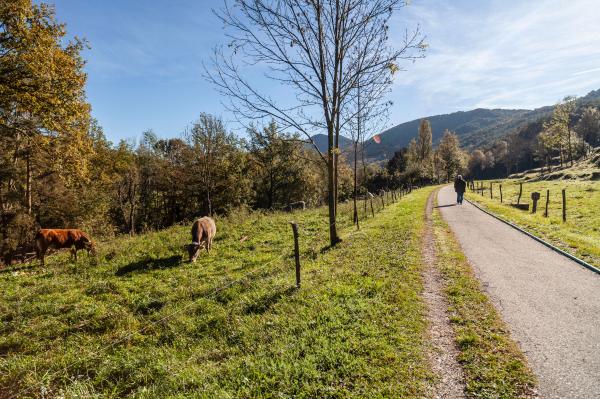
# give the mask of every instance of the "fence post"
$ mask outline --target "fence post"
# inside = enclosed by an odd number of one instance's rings
[[[293,222],[290,222],[293,231],[294,241],[295,262],[296,274],[296,289],[300,289],[301,284],[300,269],[300,256],[299,251],[298,232],[298,228],[297,223]]]
[[[373,202],[371,196],[369,199],[371,211],[372,212],[372,216],[374,219],[375,215],[373,206]]]
[[[384,196],[385,198],[385,191],[383,195],[381,195],[382,206],[382,210],[385,209]]]
[[[563,222],[566,222],[567,215],[566,202],[566,190],[564,189],[562,189],[562,216]]]
[[[499,186],[500,194],[500,198],[502,204],[503,201],[503,197],[502,188],[502,184],[500,184]]]
[[[490,182],[490,198],[493,199],[493,184],[494,183]]]
[[[545,208],[544,217],[548,217],[548,213],[549,199],[549,190],[548,188],[547,192]]]
[[[522,183],[518,183],[520,184],[519,196],[518,197],[517,204],[520,204],[520,200],[522,195]]]

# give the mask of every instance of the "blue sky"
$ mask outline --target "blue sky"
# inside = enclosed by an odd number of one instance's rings
[[[406,71],[398,74],[390,99],[394,101],[390,121],[391,125],[426,116],[482,107],[497,108],[533,108],[554,103],[567,95],[582,95],[600,87],[600,8],[598,0],[446,0],[413,0],[410,5],[397,13],[392,21],[391,38],[393,42],[406,29],[420,24],[429,45],[426,58],[404,65]],[[213,47],[224,42],[224,31],[210,8],[220,7],[222,0],[45,0],[56,5],[57,19],[66,23],[69,34],[87,38],[92,49],[84,52],[88,77],[87,94],[95,116],[111,140],[138,138],[144,130],[152,129],[161,137],[179,136],[201,111],[223,116],[226,121],[234,119],[224,111],[219,94],[202,77],[202,62],[208,61]],[[264,81],[263,89],[283,91]],[[236,123],[230,122],[229,126],[236,130]]]

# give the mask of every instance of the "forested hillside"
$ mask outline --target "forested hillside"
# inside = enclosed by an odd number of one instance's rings
[[[427,116],[422,119],[428,119],[431,125],[434,146],[438,144],[446,128],[458,135],[462,147],[467,149],[486,148],[494,144],[497,140],[526,128],[551,114],[554,106],[549,105],[532,110],[520,109],[485,109],[481,108],[469,111],[461,111],[443,115]],[[421,118],[411,121],[399,124],[385,131],[379,135],[381,142],[377,144],[373,143],[365,147],[366,156],[371,160],[391,159],[396,151],[409,145],[411,139],[416,137]],[[600,101],[600,89],[591,92],[577,101],[582,105],[598,105]],[[313,138],[319,147],[326,149],[326,141],[321,137],[315,136]],[[351,140],[340,138],[340,148],[351,146]]]

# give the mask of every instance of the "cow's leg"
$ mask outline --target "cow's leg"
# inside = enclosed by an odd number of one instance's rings
[[[210,240],[208,237],[205,242],[205,246],[207,254],[208,253],[210,253]]]
[[[76,263],[77,261],[77,249],[78,248],[74,247],[72,248],[71,249],[71,255],[72,261],[73,259]]]

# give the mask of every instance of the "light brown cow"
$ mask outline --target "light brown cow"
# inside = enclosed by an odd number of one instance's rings
[[[42,267],[45,264],[44,259],[46,252],[48,248],[60,249],[63,248],[70,248],[72,257],[77,262],[77,251],[84,249],[89,252],[87,253],[95,256],[96,252],[94,244],[86,233],[78,229],[40,229],[35,238],[35,246],[37,257],[40,259]]]
[[[212,246],[212,242],[216,233],[216,225],[213,219],[209,217],[202,217],[194,222],[191,232],[192,236],[192,242],[187,248],[190,262],[195,262],[200,252],[200,249],[204,246],[208,254]]]

